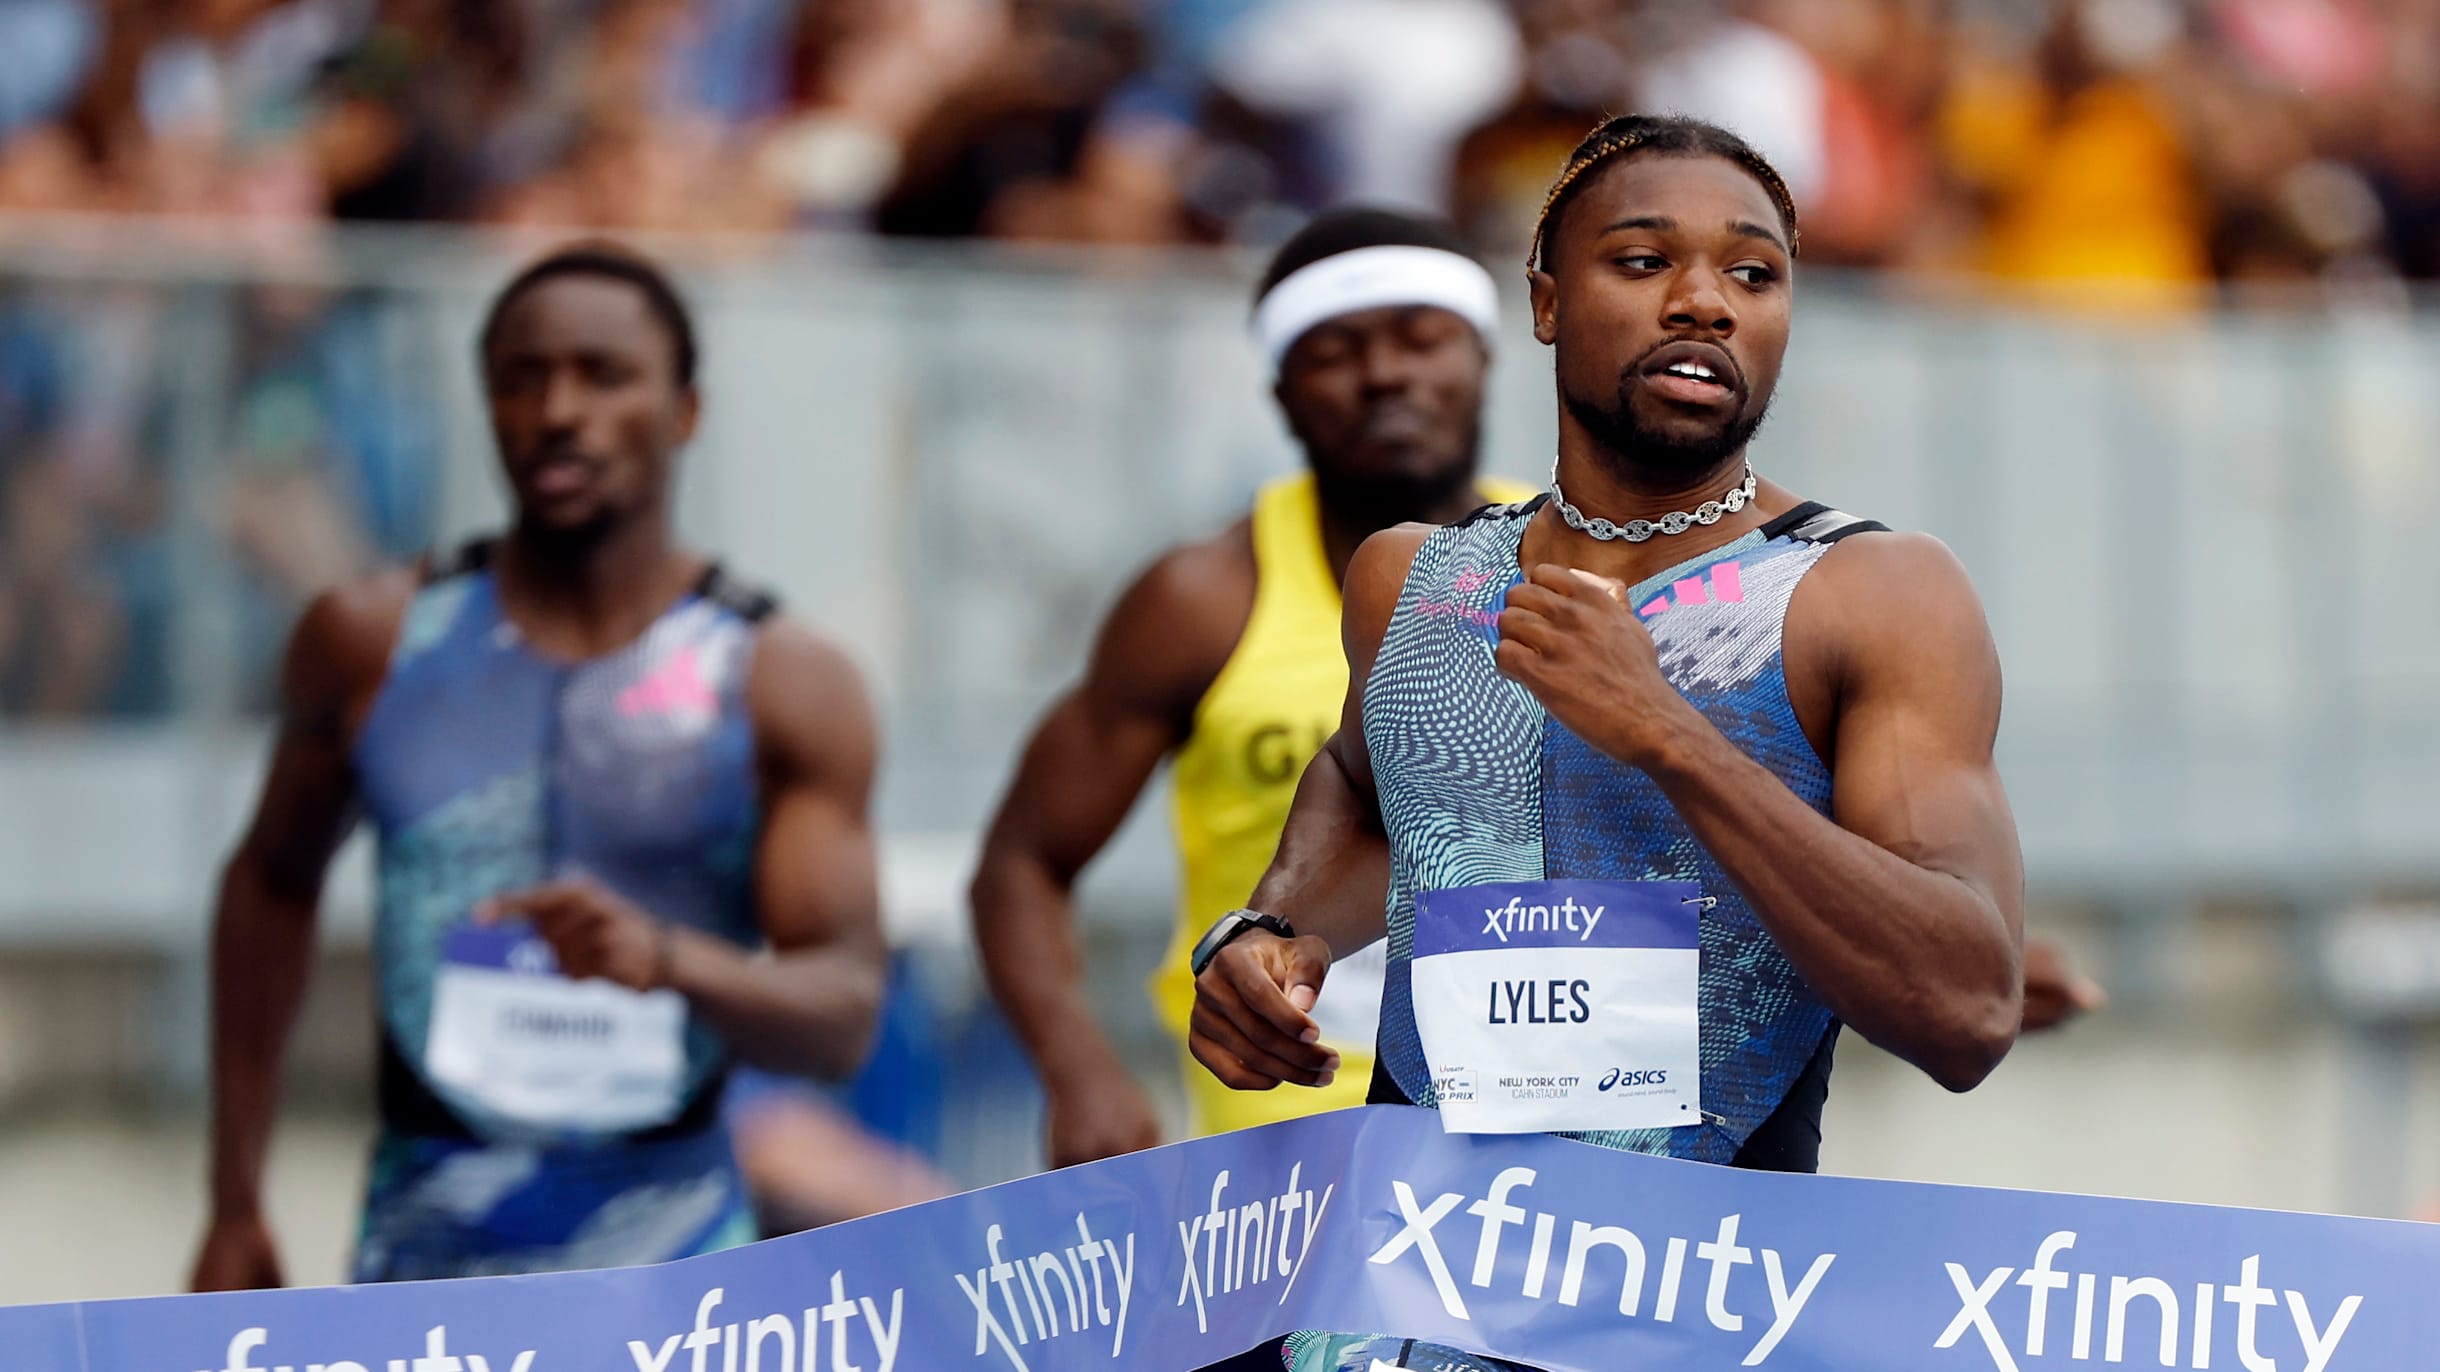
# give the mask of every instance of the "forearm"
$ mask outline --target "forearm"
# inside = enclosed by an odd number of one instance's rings
[[[1087,988],[1086,965],[1077,932],[1070,883],[1034,852],[997,847],[987,850],[972,887],[976,935],[987,983],[995,1000],[1046,1081],[1077,1075],[1100,1078],[1123,1073],[1117,1051],[1094,1013]]]
[[[209,1185],[215,1215],[242,1216],[256,1213],[285,1049],[308,978],[314,944],[316,905],[314,895],[275,892],[258,865],[241,852],[224,871],[212,943],[213,1027],[213,1127]]]
[[[1357,788],[1334,749],[1325,748],[1304,772],[1274,859],[1252,896],[1251,908],[1288,919],[1300,934],[1320,936],[1340,958],[1382,938],[1386,928],[1385,901],[1389,870],[1389,846],[1375,803]]]
[[[1991,896],[1954,874],[1927,868],[1841,827],[1796,796],[1782,781],[1705,723],[1695,723],[1647,769],[1708,852],[1715,857],[1796,969],[1839,1017],[1871,1041],[1912,1062],[1951,1090],[1968,1089],[1987,1075],[2011,1045],[2022,1013],[2021,949],[2015,923]]]
[[[876,1030],[884,983],[883,955],[879,949],[844,945],[756,955],[716,937],[686,927],[669,925],[664,984],[685,996],[693,1008],[745,1062],[768,1070],[829,1080],[845,1079],[862,1064]]]

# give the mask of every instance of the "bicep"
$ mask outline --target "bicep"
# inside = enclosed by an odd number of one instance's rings
[[[815,780],[779,787],[766,801],[766,816],[757,862],[756,882],[764,936],[780,952],[847,945],[881,946],[876,845],[863,799]]]
[[[1027,745],[1016,775],[992,827],[989,843],[993,849],[1021,848],[1064,876],[1071,876],[1096,854],[1123,821],[1163,757],[1180,742],[1182,731],[1164,710],[1150,709],[1094,691],[1089,683],[1070,692],[1052,707]]]
[[[1366,806],[1377,810],[1378,803],[1365,729],[1364,702],[1373,669],[1412,565],[1429,530],[1408,524],[1368,537],[1351,560],[1344,592],[1341,629],[1343,653],[1350,668],[1339,728],[1323,749],[1348,786]]]
[[[2021,905],[2022,869],[2015,824],[1993,755],[2002,697],[2000,667],[1989,628],[1962,570],[1941,550],[1941,561],[1916,578],[1900,604],[1881,606],[1851,634],[1835,732],[1833,818],[1843,827],[1923,869],[1954,876],[1987,898],[2014,925]]]
[[[1233,653],[1252,604],[1251,584],[1232,584],[1228,573],[1243,569],[1217,544],[1168,554],[1127,589],[1100,630],[1082,680],[1054,704],[1030,739],[988,838],[987,858],[1024,852],[1068,880],[1097,853],[1121,824],[1160,762],[1190,734],[1199,705]]]
[[[357,818],[354,781],[344,742],[320,736],[283,732],[274,752],[259,801],[238,851],[279,891],[305,898],[317,890],[331,859]]]
[[[881,946],[877,850],[870,820],[871,793],[878,762],[878,727],[860,676],[843,657],[802,631],[783,626],[780,636],[767,636],[758,655],[755,683],[763,697],[756,722],[763,733],[763,825],[756,856],[755,885],[764,936],[778,952],[837,946]]]
[[[353,611],[328,595],[307,610],[290,639],[281,668],[281,718],[273,752],[257,804],[238,849],[238,858],[252,863],[264,879],[283,893],[309,899],[318,889],[331,858],[357,818],[357,785],[351,752],[350,709],[368,653],[378,646],[378,632],[353,621]]]

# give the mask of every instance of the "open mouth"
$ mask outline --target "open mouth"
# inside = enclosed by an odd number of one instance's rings
[[[1735,366],[1722,349],[1711,344],[1684,342],[1665,345],[1650,358],[1642,371],[1643,380],[1662,398],[1684,404],[1711,407],[1733,400],[1739,391]]]

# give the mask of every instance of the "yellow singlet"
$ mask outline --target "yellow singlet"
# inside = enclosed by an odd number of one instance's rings
[[[1156,1007],[1183,1049],[1195,992],[1187,961],[1193,944],[1221,915],[1244,904],[1272,859],[1302,771],[1337,727],[1349,681],[1341,634],[1341,593],[1324,553],[1315,483],[1309,473],[1268,483],[1257,495],[1251,519],[1258,587],[1251,616],[1230,658],[1197,707],[1191,734],[1173,759],[1173,819],[1180,857],[1182,896],[1174,942],[1151,982]],[[1239,1092],[1224,1086],[1189,1055],[1184,1061],[1192,1133],[1208,1135],[1364,1103],[1372,1070],[1370,1037],[1359,1043],[1333,1042],[1343,1061],[1333,1085],[1319,1089],[1285,1085],[1269,1092]],[[1486,479],[1477,485],[1493,501],[1530,499],[1531,488]]]

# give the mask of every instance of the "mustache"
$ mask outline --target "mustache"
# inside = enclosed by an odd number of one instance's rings
[[[1717,372],[1725,368],[1724,381],[1741,397],[1749,391],[1749,385],[1741,363],[1731,351],[1723,345],[1704,340],[1668,338],[1645,350],[1623,369],[1619,376],[1622,391],[1629,382],[1655,371],[1654,360],[1664,351],[1691,343],[1701,343],[1707,355],[1702,362]]]
[[[551,443],[528,450],[518,458],[518,465],[524,469],[559,461],[568,461],[595,467],[603,465],[602,458],[574,444]]]

